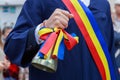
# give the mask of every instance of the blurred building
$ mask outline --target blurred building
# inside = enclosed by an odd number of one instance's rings
[[[10,26],[14,24],[15,23],[18,16],[25,1],[26,0],[0,0],[0,27],[4,28],[2,27],[6,26]]]
[[[15,23],[18,16],[25,1],[26,0],[0,0],[0,27],[9,26],[14,24]],[[116,0],[107,0],[110,2],[111,6],[111,11],[114,12],[114,1]]]

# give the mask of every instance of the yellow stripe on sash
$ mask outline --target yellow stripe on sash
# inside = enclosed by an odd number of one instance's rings
[[[99,55],[102,62],[104,66],[106,74],[106,78],[107,80],[111,80],[109,68],[108,63],[106,59],[106,57],[102,48],[96,36],[96,34],[95,34],[91,24],[89,21],[89,19],[88,19],[86,14],[80,5],[77,1],[78,0],[71,0],[71,2],[74,6],[76,10],[81,18],[86,28],[86,29],[88,32],[95,47],[98,53],[98,55]]]

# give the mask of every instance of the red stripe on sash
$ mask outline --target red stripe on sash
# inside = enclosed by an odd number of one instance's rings
[[[91,55],[92,55],[94,60],[101,75],[102,79],[102,80],[106,80],[105,70],[101,60],[100,59],[99,55],[96,53],[98,53],[89,35],[86,29],[84,24],[81,19],[74,7],[70,1],[71,0],[63,0],[63,2],[66,6],[68,9],[74,16],[75,21],[79,28],[82,34],[83,35],[86,42],[88,46],[91,53]]]

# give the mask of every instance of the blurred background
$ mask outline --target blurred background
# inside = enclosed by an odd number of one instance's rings
[[[4,44],[6,40],[6,38],[13,28],[16,22],[17,18],[18,17],[23,5],[25,1],[26,0],[0,0],[0,30],[1,28],[0,33],[0,80],[29,80],[29,75],[28,77],[29,72],[28,68],[23,68],[11,63],[7,58],[8,57],[4,54],[3,50]]]
[[[3,29],[4,26],[13,26],[18,16],[25,1],[26,0],[0,0],[0,25]]]
[[[15,23],[18,16],[25,1],[26,0],[0,0],[0,26],[3,30],[3,27],[8,26],[14,26]],[[111,5],[111,9],[113,13],[114,11],[114,1],[116,0],[109,0]]]

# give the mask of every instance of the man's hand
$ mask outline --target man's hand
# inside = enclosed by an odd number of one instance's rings
[[[0,71],[3,71],[5,66],[4,63],[4,61],[0,61]]]
[[[10,61],[5,58],[4,59],[4,65],[5,65],[4,69],[8,69],[10,66]]]
[[[48,20],[46,20],[45,26],[50,28],[59,27],[57,28],[62,28],[63,29],[68,27],[68,23],[70,18],[74,18],[72,17],[74,16],[67,11],[59,9],[56,9],[53,13]]]
[[[2,61],[0,61],[0,71],[3,71],[4,69],[8,69],[10,65],[10,60],[9,62],[6,58]]]

